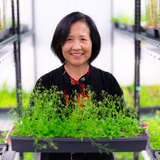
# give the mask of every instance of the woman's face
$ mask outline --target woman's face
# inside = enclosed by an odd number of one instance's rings
[[[66,41],[62,47],[62,53],[66,61],[66,65],[75,66],[88,66],[88,61],[91,56],[92,50],[92,42],[90,36],[90,30],[88,26],[82,21],[78,21],[74,23],[73,23],[70,28],[70,32],[66,40]]]

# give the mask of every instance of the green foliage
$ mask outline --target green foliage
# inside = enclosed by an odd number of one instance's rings
[[[155,27],[153,28],[158,27],[159,29],[160,25],[159,18],[160,18],[160,14],[159,9],[160,5],[158,0],[146,0],[146,8],[145,6],[146,10],[146,14],[147,26],[151,27]]]
[[[7,84],[7,82],[4,82],[4,83],[0,89],[0,107],[15,107],[17,106],[16,93],[16,88],[12,88],[10,91],[10,88]],[[30,94],[32,93],[28,93],[24,91],[22,91],[22,102],[23,104],[27,104],[29,100]]]
[[[160,149],[160,111],[157,111],[154,117],[149,118],[148,117],[146,121],[149,122],[149,133],[151,137],[150,142],[151,140],[151,146],[155,149]]]
[[[117,137],[137,137],[145,129],[140,127],[140,123],[137,119],[137,108],[131,107],[127,117],[127,110],[122,101],[123,97],[119,98],[119,97],[109,95],[105,92],[102,92],[103,100],[98,102],[94,99],[95,94],[89,91],[89,98],[84,98],[79,100],[76,95],[70,100],[68,107],[64,105],[63,100],[64,96],[63,92],[58,91],[56,86],[49,90],[43,90],[43,92],[39,92],[37,89],[32,95],[30,101],[28,105],[24,106],[21,112],[21,116],[17,115],[17,113],[12,110],[11,113],[13,112],[13,119],[15,119],[15,129],[12,131],[11,136],[30,137],[37,137],[35,144],[37,144],[39,138],[69,137],[80,138],[83,140],[84,137],[93,138],[108,138],[111,140]],[[48,143],[56,149],[55,144]],[[32,102],[34,102],[34,106],[31,106]],[[123,109],[121,108],[123,105]],[[101,147],[104,148],[105,146]]]
[[[160,85],[154,85],[152,86],[141,86],[140,95],[140,107],[151,107],[160,106]],[[128,87],[123,87],[123,86],[121,87],[124,93],[124,98],[127,106],[133,106],[134,104],[134,85],[132,85]]]
[[[0,143],[5,143],[5,138],[7,134],[7,131],[0,131]]]
[[[6,26],[6,10],[7,4],[7,0],[2,0],[0,7],[0,30],[5,28]]]
[[[34,153],[26,152],[24,154],[24,160],[34,160]]]
[[[160,104],[160,97],[159,99],[160,95],[160,86],[156,85],[154,86],[144,86],[141,88],[140,95],[141,100],[140,101],[141,106],[159,106]]]
[[[114,22],[119,22],[119,19],[117,18],[112,17],[111,21]]]
[[[116,158],[116,160],[133,160],[134,154],[133,152],[115,152],[114,154]],[[144,159],[141,153],[139,153],[139,160],[144,160]]]

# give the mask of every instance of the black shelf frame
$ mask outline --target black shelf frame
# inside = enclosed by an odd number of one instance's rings
[[[156,47],[160,48],[160,38],[152,38],[148,36],[147,36],[145,32],[141,32],[140,20],[141,16],[141,0],[135,0],[135,30],[134,32],[130,32],[122,29],[113,28],[112,26],[111,33],[111,48],[112,58],[113,56],[113,51],[114,35],[114,31],[118,31],[119,33],[129,37],[134,38],[135,56],[135,61],[134,78],[134,96],[135,106],[139,108],[139,110],[138,114],[140,115],[140,109],[142,110],[140,106],[140,89],[141,91],[140,82],[140,69],[141,51],[141,43],[142,41],[147,43],[155,47]],[[138,153],[135,152],[134,155],[134,160],[138,160]],[[111,5],[112,9],[111,11],[111,15],[113,15],[113,11],[114,5],[113,7],[113,3],[111,0]],[[153,108],[159,110],[159,107],[155,107]],[[113,60],[111,58],[112,62],[113,64]],[[159,61],[160,59],[160,58],[158,58]],[[157,58],[155,58],[156,59],[157,61]]]
[[[0,42],[0,50],[11,44],[13,44],[13,52],[12,50],[14,57],[15,69],[16,87],[16,91],[17,107],[17,111],[20,117],[20,113],[22,106],[22,92],[21,75],[21,40],[29,36],[32,36],[33,44],[32,44],[34,48],[34,56],[35,54],[35,44],[34,27],[34,0],[31,0],[32,4],[31,3],[32,11],[32,29],[26,32],[21,34],[20,31],[20,15],[19,0],[16,0],[16,4],[17,8],[16,8],[15,7],[15,0],[11,0],[11,4],[12,22],[12,27],[13,31],[12,35],[11,35],[7,38]],[[17,20],[17,24],[16,33],[15,30],[15,9],[16,9],[16,10],[17,16],[16,14]],[[20,153],[20,160],[23,160],[23,153]],[[8,54],[8,52],[4,53],[3,52],[3,56]]]

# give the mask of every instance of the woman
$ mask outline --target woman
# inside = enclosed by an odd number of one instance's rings
[[[96,96],[95,99],[98,101],[102,100],[101,91],[103,90],[114,97],[116,95],[120,97],[123,95],[123,92],[119,85],[117,81],[112,74],[101,70],[92,66],[91,63],[98,55],[100,50],[101,42],[99,33],[95,24],[92,19],[88,16],[82,13],[78,12],[73,12],[62,19],[59,23],[55,31],[51,44],[51,48],[54,53],[60,60],[63,64],[62,66],[44,75],[37,81],[36,85],[37,87],[41,81],[41,86],[46,87],[44,88],[50,89],[53,85],[58,86],[58,90],[64,91],[66,104],[74,90],[77,90],[78,96],[83,97],[87,97],[87,92],[85,89],[88,85],[91,86],[91,90],[95,92]],[[50,160],[54,159],[59,160],[67,160],[71,159],[78,160],[113,160],[114,158],[112,153],[109,154],[91,153],[41,153],[41,160]],[[6,140],[10,143],[8,139]]]

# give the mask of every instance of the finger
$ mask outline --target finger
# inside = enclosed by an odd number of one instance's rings
[[[15,126],[12,126],[12,128],[10,128],[9,132],[10,132],[15,129]]]
[[[14,130],[15,126],[13,126],[9,129],[9,133],[8,131],[6,138],[4,139],[7,141],[8,145],[12,146],[11,145],[11,141],[8,137],[12,130]]]
[[[149,123],[147,122],[142,122],[142,126],[144,127],[148,127]]]
[[[149,123],[147,122],[142,122],[142,126],[146,128],[146,132],[148,133],[148,127]]]

